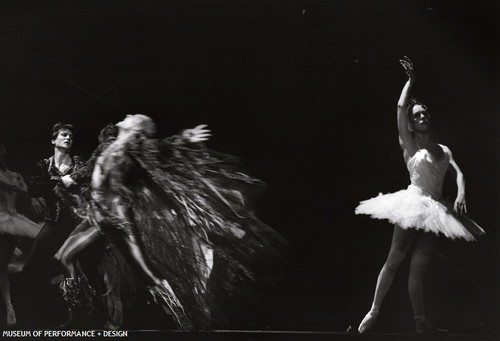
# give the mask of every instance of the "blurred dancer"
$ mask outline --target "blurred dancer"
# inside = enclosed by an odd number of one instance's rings
[[[99,240],[109,240],[97,226],[96,222],[89,213],[90,207],[90,180],[97,159],[108,146],[115,141],[118,130],[116,126],[109,124],[99,134],[99,145],[87,162],[77,171],[71,175],[71,181],[65,182],[64,187],[71,187],[72,191],[80,193],[79,197],[65,196],[67,205],[75,208],[75,213],[83,219],[82,223],[73,231],[55,256],[67,269],[68,275],[60,285],[64,298],[68,304],[69,318],[67,322],[59,327],[65,329],[83,325],[91,312],[94,291],[91,287],[86,277],[77,270],[76,261],[84,250]],[[111,241],[102,255],[99,266],[106,289],[108,320],[103,329],[119,329],[123,321],[123,305],[121,299],[121,287],[123,283],[130,288],[134,286],[134,279],[128,272],[129,268],[120,253],[117,253],[114,245]],[[200,127],[188,131],[195,132],[187,139],[191,142],[197,142],[208,137],[208,132]],[[62,183],[56,186],[56,192],[70,193],[61,188]],[[206,254],[210,257],[208,248]]]
[[[238,280],[255,280],[252,265],[255,256],[262,248],[278,257],[285,242],[276,232],[257,219],[247,205],[246,196],[247,190],[261,183],[238,170],[229,157],[206,150],[201,143],[210,135],[203,125],[184,131],[182,135],[160,140],[151,139],[157,128],[149,117],[142,115],[129,115],[117,125],[119,132],[117,138],[101,155],[97,160],[92,179],[92,198],[93,218],[103,234],[109,235],[130,265],[167,313],[173,316],[181,328],[207,328],[217,317],[217,300],[211,288],[216,287],[224,288],[228,297],[238,291]],[[232,279],[210,276],[211,252],[230,270]]]

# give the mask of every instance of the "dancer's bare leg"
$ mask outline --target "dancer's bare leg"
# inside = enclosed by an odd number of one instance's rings
[[[130,226],[125,228],[116,228],[114,234],[114,240],[116,245],[124,257],[137,272],[140,277],[144,280],[147,285],[152,286],[161,286],[162,280],[155,272],[147,260],[141,247],[138,239],[133,230],[133,226],[131,223]]]
[[[3,299],[6,307],[7,317],[7,324],[12,325],[16,323],[16,318],[15,311],[12,304],[11,299],[10,284],[8,276],[8,264],[13,255],[15,246],[13,242],[11,241],[10,236],[0,235],[0,292]]]
[[[95,293],[83,276],[79,276],[76,266],[76,259],[83,250],[100,238],[101,234],[96,226],[85,220],[69,236],[54,257],[61,262],[67,271],[67,277],[63,279],[59,285],[64,298],[67,303],[69,317],[67,321],[58,327],[61,329],[71,329],[76,327],[80,327],[91,321],[90,316],[93,310],[93,306],[92,297]]]
[[[70,278],[75,278],[77,275],[76,271],[75,260],[79,253],[95,241],[101,237],[100,233],[97,227],[86,221],[77,227],[73,233],[68,238],[56,254],[55,258],[63,264],[67,270]]]
[[[191,322],[184,311],[182,305],[170,284],[166,279],[161,277],[147,259],[140,243],[140,239],[137,235],[137,227],[131,211],[128,205],[118,197],[113,201],[115,211],[121,219],[122,223],[120,226],[102,226],[103,230],[109,230],[112,234],[116,245],[122,254],[131,266],[149,287],[155,298],[159,296],[162,301],[167,304],[162,304],[162,308],[169,314],[173,314],[181,328],[188,329],[193,328]]]
[[[430,328],[432,328],[426,319],[424,305],[424,275],[431,260],[435,252],[438,237],[431,233],[421,233],[417,238],[413,252],[411,261],[408,285],[409,293],[410,298],[416,323],[416,328],[418,332],[428,332]]]
[[[114,241],[121,253],[130,264],[137,272],[140,277],[150,286],[159,286],[162,284],[162,280],[156,273],[145,256],[140,244],[139,239],[136,235],[136,224],[128,204],[120,196],[116,196],[112,201],[113,208],[122,222],[122,226],[116,226],[104,225],[102,228],[109,231],[113,235]]]
[[[413,229],[405,230],[396,225],[394,229],[390,250],[386,261],[378,277],[374,298],[371,309],[365,317],[358,328],[359,333],[364,333],[372,327],[378,316],[381,305],[389,289],[393,282],[396,273],[399,267],[405,258],[417,234],[417,231]]]

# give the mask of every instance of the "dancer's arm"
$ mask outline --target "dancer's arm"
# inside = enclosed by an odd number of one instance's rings
[[[454,211],[460,215],[467,213],[466,203],[465,196],[465,182],[463,174],[460,169],[458,165],[453,158],[452,154],[448,148],[448,152],[450,156],[450,170],[456,174],[457,196],[454,205]]]
[[[162,150],[168,150],[172,146],[179,146],[183,145],[187,143],[200,143],[208,140],[211,135],[211,131],[208,129],[206,129],[207,125],[203,124],[195,127],[195,128],[183,130],[180,135],[174,135],[163,139],[159,141],[159,148]],[[201,143],[199,146],[203,146]]]
[[[397,106],[397,119],[400,145],[403,151],[405,162],[415,154],[418,148],[413,138],[408,126],[409,122],[407,109],[408,105],[408,101],[415,78],[413,70],[413,65],[411,61],[408,57],[404,57],[400,62],[404,68],[409,78],[404,87],[400,96]]]

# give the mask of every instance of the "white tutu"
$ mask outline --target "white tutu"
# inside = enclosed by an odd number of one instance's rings
[[[462,238],[468,241],[475,240],[474,235],[481,235],[485,232],[474,222],[466,217],[459,217],[450,209],[440,202],[435,200],[420,188],[414,185],[410,185],[407,189],[388,194],[380,194],[376,197],[360,202],[359,206],[355,209],[355,214],[365,214],[377,219],[386,219],[404,229],[414,228],[420,230],[437,234],[441,233],[445,236],[452,239],[458,238]]]
[[[0,234],[6,234],[15,236],[35,238],[38,234],[41,228],[41,226],[16,212],[17,192],[2,188],[0,192]],[[26,190],[26,185],[22,177],[19,173],[13,172],[9,170],[0,170],[0,182],[5,185],[10,185],[19,187],[22,189]]]
[[[41,228],[41,226],[37,224],[25,217],[19,214],[15,213],[11,214],[4,210],[5,209],[0,208],[0,234],[5,234],[23,237],[35,238],[38,234]]]

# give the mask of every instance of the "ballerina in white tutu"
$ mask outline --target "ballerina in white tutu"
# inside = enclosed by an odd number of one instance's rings
[[[400,61],[409,78],[402,91],[397,108],[397,119],[400,145],[403,151],[403,156],[409,172],[411,183],[407,189],[362,201],[356,209],[356,214],[366,214],[378,219],[386,219],[395,225],[389,255],[378,277],[374,298],[371,309],[363,319],[358,329],[362,334],[373,326],[378,316],[382,302],[393,281],[396,271],[413,245],[408,287],[415,320],[415,329],[417,333],[427,333],[446,332],[433,326],[426,320],[423,295],[423,276],[435,250],[437,235],[442,234],[450,239],[461,238],[471,241],[484,232],[476,223],[466,217],[465,184],[463,175],[453,157],[450,149],[431,140],[430,135],[430,117],[426,106],[413,99],[409,99],[412,86],[415,80],[412,61],[407,57]],[[453,208],[449,208],[440,201],[445,174],[449,168],[456,174],[457,195]]]
[[[11,301],[10,284],[8,276],[8,265],[14,253],[15,245],[14,237],[24,237],[35,238],[40,230],[40,226],[22,215],[18,214],[16,208],[17,199],[19,195],[25,195],[27,198],[27,187],[21,175],[8,169],[5,162],[6,152],[2,144],[0,144],[0,293],[5,303],[7,316],[7,326],[13,326],[16,322],[16,315]]]

